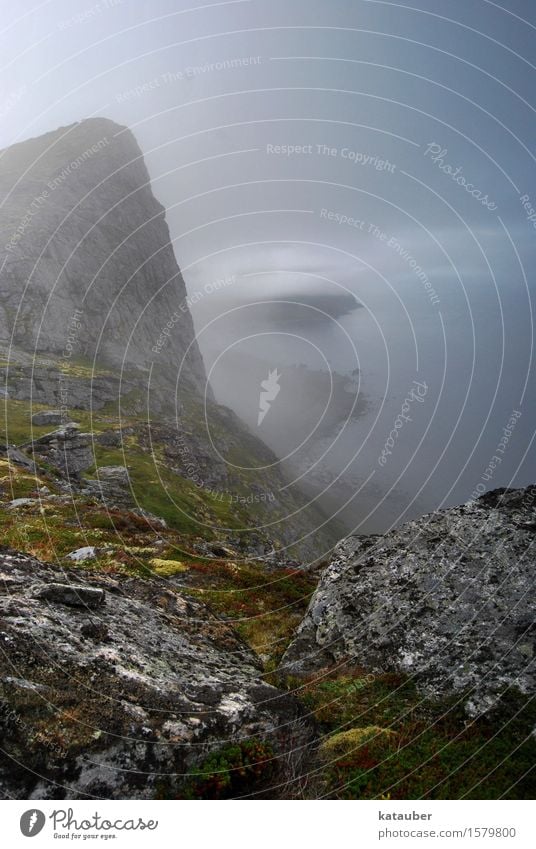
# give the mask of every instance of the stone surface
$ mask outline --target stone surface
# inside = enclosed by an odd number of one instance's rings
[[[430,514],[380,536],[350,537],[341,542],[310,603],[309,610],[281,663],[283,671],[303,675],[333,664],[348,662],[374,672],[397,671],[411,675],[426,693],[435,697],[453,693],[467,693],[467,708],[472,714],[493,704],[494,694],[512,686],[527,692],[536,691],[536,616],[534,547],[536,524],[536,486],[523,490],[496,490],[469,504]]]
[[[84,479],[81,484],[81,494],[98,500],[110,507],[115,505],[127,507],[133,505],[135,501],[130,484],[130,476],[127,468],[123,466],[101,466],[96,469],[95,479]]]
[[[96,471],[96,476],[102,480],[113,483],[119,486],[129,487],[130,479],[128,469],[124,466],[99,466]]]
[[[96,608],[104,603],[105,596],[103,589],[77,584],[70,584],[50,583],[38,588],[34,593],[35,598],[73,607],[88,608]]]
[[[25,453],[14,446],[8,446],[5,450],[7,457],[9,461],[18,465],[29,471],[34,475],[36,471],[36,466],[34,461],[25,454]]]
[[[100,410],[107,404],[114,403],[121,397],[123,404],[139,411],[143,410],[143,398],[139,392],[139,385],[145,387],[146,374],[140,369],[132,369],[132,379],[110,373],[100,373],[99,367],[82,369],[79,374],[70,372],[64,360],[58,355],[49,355],[49,364],[45,369],[35,364],[26,364],[28,358],[24,351],[13,346],[0,346],[0,356],[7,358],[9,351],[10,369],[0,368],[0,377],[9,381],[9,397],[14,400],[30,400],[34,403],[56,405],[67,404],[70,410]],[[158,406],[155,401],[154,410]]]
[[[105,118],[91,118],[15,145],[1,152],[0,195],[4,198],[0,234],[7,258],[0,277],[0,337],[26,349],[60,353],[66,366],[82,356],[88,363],[113,363],[122,367],[154,365],[175,373],[175,365],[186,357],[183,373],[184,383],[204,393],[206,379],[189,311],[177,309],[186,298],[186,289],[173,252],[163,208],[153,195],[143,155],[131,131]],[[152,351],[176,310],[177,314],[160,357]],[[34,215],[24,223],[24,218],[30,207]]]
[[[39,412],[32,414],[32,424],[36,426],[50,426],[62,424],[63,418],[61,412],[57,411],[48,410]]]
[[[10,501],[5,505],[5,509],[11,510],[15,510],[26,506],[34,505],[38,503],[38,499],[24,497],[20,497]]]
[[[217,542],[208,544],[208,550],[214,557],[219,558],[229,559],[237,556],[237,552],[221,542]]]
[[[273,760],[270,780],[275,786],[284,781],[288,770],[295,779],[300,758],[315,735],[309,720],[292,696],[264,682],[257,656],[245,645],[229,625],[214,616],[202,603],[174,591],[165,581],[113,577],[84,570],[63,570],[64,588],[56,584],[57,568],[5,548],[0,554],[0,725],[4,740],[0,763],[0,795],[11,798],[179,798],[186,774],[215,749],[250,740],[264,740],[273,748]],[[106,593],[106,602],[94,610],[68,607],[69,592],[84,594]]]
[[[97,558],[97,553],[94,546],[85,546],[80,548],[73,551],[66,555],[71,561],[78,562]]]
[[[55,467],[68,477],[73,476],[78,477],[81,472],[91,467],[95,461],[91,433],[79,433],[76,423],[68,423],[62,427],[52,432],[35,439],[32,444],[33,455],[38,461],[47,463]]]

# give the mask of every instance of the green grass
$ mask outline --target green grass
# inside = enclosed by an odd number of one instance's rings
[[[2,399],[2,416],[1,425],[2,435],[0,439],[9,444],[22,445],[30,441],[56,429],[59,425],[50,425],[40,426],[32,425],[31,419],[33,414],[40,411],[54,409],[49,405],[33,403],[11,399]],[[65,419],[80,423],[80,431],[99,433],[119,426],[126,427],[138,423],[141,419],[134,416],[123,416],[119,421],[115,405],[108,405],[97,411],[90,411],[75,409],[69,410],[69,416]]]
[[[136,436],[125,436],[122,448],[110,448],[94,443],[96,466],[109,465],[128,465],[134,494],[139,506],[164,519],[169,526],[186,534],[196,534],[211,540],[217,537],[219,528],[241,528],[248,522],[248,513],[238,507],[169,470],[157,447],[153,455],[141,448]],[[53,426],[34,426],[31,422],[32,413],[48,408],[43,405],[9,399],[4,401],[3,407],[4,417],[3,428],[5,441],[11,444],[22,445],[54,429]],[[72,410],[72,419],[80,424],[83,432],[99,433],[121,425],[125,427],[138,424],[144,420],[134,417],[122,417],[121,422],[113,415],[114,411],[112,407],[98,411]],[[20,497],[35,488],[29,480],[26,489],[20,489],[14,497]],[[84,474],[89,477],[95,473],[95,468]]]
[[[18,445],[29,441],[33,437],[38,437],[54,429],[49,426],[43,426],[39,427],[31,425],[31,418],[32,414],[41,410],[49,408],[39,404],[31,405],[27,401],[22,401],[2,399],[2,417],[1,426],[2,434],[1,439],[6,443]]]
[[[55,365],[62,373],[73,377],[91,380],[103,376],[117,376],[117,370],[109,369],[100,365],[96,365],[91,359],[81,356],[69,358],[62,358],[57,360]]]
[[[232,509],[230,504],[219,499],[211,493],[199,488],[193,483],[169,470],[159,458],[157,454],[153,455],[143,450],[134,438],[130,438],[124,449],[118,448],[112,449],[95,444],[96,465],[127,465],[130,476],[131,484],[138,506],[164,519],[169,526],[184,533],[202,536],[209,539],[216,538],[219,526],[240,528],[240,519]]]

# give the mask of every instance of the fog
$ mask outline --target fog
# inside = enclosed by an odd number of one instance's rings
[[[0,78],[0,147],[91,116],[103,115],[131,128],[143,150],[156,196],[166,208],[171,239],[188,288],[191,309],[210,381],[219,402],[231,406],[285,461],[289,475],[316,495],[352,529],[377,530],[495,487],[535,482],[533,324],[536,185],[531,51],[536,20],[532,3],[513,0],[505,10],[495,3],[466,4],[460,0],[423,0],[413,9],[386,2],[346,0],[235,0],[221,3],[49,0],[45,2],[2,3],[2,74]],[[261,392],[273,398],[260,425],[258,419]]]

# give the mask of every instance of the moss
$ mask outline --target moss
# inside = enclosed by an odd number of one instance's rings
[[[334,734],[323,741],[320,747],[320,752],[327,757],[348,756],[360,749],[359,748],[373,740],[380,740],[386,743],[391,743],[397,739],[397,734],[390,729],[384,729],[378,726],[373,725],[361,727],[353,728],[346,731]]]
[[[128,465],[133,494],[138,505],[153,514],[163,518],[170,527],[188,534],[198,534],[204,538],[213,539],[217,536],[216,530],[222,527],[239,527],[242,520],[237,517],[231,505],[219,500],[211,493],[197,487],[190,481],[174,473],[159,459],[158,452],[149,453],[141,447],[135,437],[131,437],[127,445],[122,448],[109,448],[105,446],[95,445],[96,466],[109,465]]]
[[[112,370],[101,366],[97,366],[91,359],[78,356],[77,358],[61,358],[56,361],[55,366],[61,373],[73,377],[91,380],[97,377],[111,377],[117,373]]]
[[[166,560],[154,557],[149,562],[151,569],[158,575],[162,577],[171,577],[177,574],[187,571],[188,567],[182,562],[173,560]]]

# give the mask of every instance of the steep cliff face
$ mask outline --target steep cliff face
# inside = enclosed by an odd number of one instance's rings
[[[199,391],[205,390],[205,375],[189,311],[184,308],[187,292],[171,244],[164,209],[154,197],[140,148],[129,129],[100,118],[86,120],[0,151],[0,295],[0,336],[26,349],[55,352],[70,358],[74,355],[109,363],[148,366],[156,359],[153,349],[171,317],[176,313],[173,326],[157,364],[174,375],[186,355],[181,381]]]

